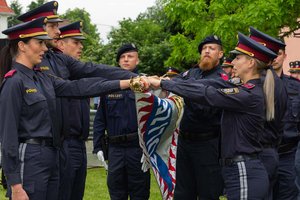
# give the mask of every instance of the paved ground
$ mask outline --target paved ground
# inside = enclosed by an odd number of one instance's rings
[[[93,147],[93,143],[92,140],[88,140],[86,143],[87,150],[88,168],[92,167],[96,167],[100,166],[99,162],[96,155],[94,154],[92,154]]]

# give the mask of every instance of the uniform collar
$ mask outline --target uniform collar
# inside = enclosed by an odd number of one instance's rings
[[[203,74],[207,75],[212,74],[219,71],[222,72],[223,72],[223,71],[220,65],[217,65],[217,66],[211,69],[212,70],[202,71],[199,67],[199,69],[201,72],[201,74]]]
[[[24,65],[14,61],[12,65],[14,69],[17,69],[15,70],[19,71],[24,74],[31,79],[34,80],[34,78],[33,78],[35,75],[33,70],[29,68]]]

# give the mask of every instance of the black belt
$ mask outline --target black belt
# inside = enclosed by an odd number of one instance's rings
[[[199,133],[193,133],[180,131],[179,136],[181,136],[183,139],[190,140],[194,141],[195,140],[205,141],[213,139],[218,137],[219,136],[219,132],[217,131],[213,132]]]
[[[234,164],[238,162],[248,161],[251,160],[258,159],[258,155],[255,153],[251,154],[239,155],[232,157],[234,158],[230,158],[220,159],[220,164],[223,166],[228,166]]]
[[[49,138],[32,138],[30,139],[21,139],[20,142],[23,143],[30,144],[34,144],[44,146],[49,146],[53,147],[53,139]]]
[[[138,139],[138,133],[136,132],[133,133],[123,135],[113,136],[109,136],[108,138],[108,142],[111,144],[117,144],[129,142],[133,141]]]

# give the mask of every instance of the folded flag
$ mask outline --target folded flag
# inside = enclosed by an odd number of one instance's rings
[[[137,92],[135,93],[139,132],[139,140],[144,154],[142,158],[143,165],[142,170],[147,171],[150,167],[153,171],[161,192],[163,200],[169,200],[173,199],[176,180],[176,158],[178,135],[178,126],[183,114],[183,99],[177,95],[171,94],[166,98],[161,98],[149,92],[141,93]]]

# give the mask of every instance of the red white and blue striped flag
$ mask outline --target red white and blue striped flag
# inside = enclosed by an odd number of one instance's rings
[[[144,155],[142,159],[144,172],[150,168],[153,170],[155,176],[161,192],[163,200],[173,200],[174,192],[176,181],[176,158],[178,135],[178,126],[182,116],[183,110],[183,99],[175,95],[170,95],[166,98],[160,98],[149,92],[141,93],[135,93],[139,130],[140,145],[143,149]]]

